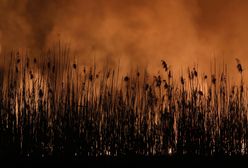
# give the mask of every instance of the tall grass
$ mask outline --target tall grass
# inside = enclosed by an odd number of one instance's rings
[[[5,70],[0,73],[0,151],[5,155],[30,157],[34,156],[41,157],[57,156],[74,157],[86,157],[138,155],[147,156],[164,155],[188,155],[213,156],[218,154],[225,155],[247,155],[248,151],[247,126],[247,90],[244,86],[243,79],[243,71],[241,63],[237,60],[237,71],[240,75],[240,85],[230,85],[226,68],[218,75],[215,71],[208,76],[199,74],[197,67],[189,68],[187,72],[179,77],[174,77],[172,70],[165,61],[161,62],[162,73],[153,76],[144,71],[136,71],[127,76],[121,76],[118,69],[105,68],[99,72],[95,65],[91,67],[79,67],[76,61],[69,59],[69,49],[65,47],[48,51],[35,59],[26,53],[12,51],[5,63]]]

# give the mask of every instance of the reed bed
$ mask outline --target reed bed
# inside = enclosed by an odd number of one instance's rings
[[[179,77],[174,77],[172,70],[165,61],[161,60],[161,66],[163,70],[160,74],[152,75],[145,71],[134,71],[126,76],[121,76],[118,70],[106,67],[98,71],[96,65],[80,67],[75,60],[71,60],[69,49],[65,47],[48,51],[36,58],[32,57],[26,52],[12,51],[4,63],[5,67],[0,74],[0,154],[5,155],[29,157],[58,157],[62,156],[66,157],[137,156],[182,156],[186,155],[201,156],[213,156],[217,155],[228,156],[244,156],[248,154],[247,93],[243,80],[243,71],[241,63],[237,59],[237,75],[241,75],[239,85],[233,85],[229,82],[226,68],[220,73],[213,72],[209,75],[199,74],[197,67],[193,67]]]

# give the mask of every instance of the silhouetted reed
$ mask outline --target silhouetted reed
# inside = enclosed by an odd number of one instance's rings
[[[217,73],[210,74],[211,78],[206,75],[201,76],[196,67],[188,70],[188,79],[181,75],[178,81],[173,75],[172,70],[165,61],[161,61],[164,72],[151,78],[146,71],[142,74],[141,71],[118,78],[120,72],[106,68],[98,73],[94,67],[86,67],[82,68],[75,62],[70,62],[68,49],[60,49],[57,51],[50,50],[45,57],[35,58],[31,62],[26,54],[11,52],[12,56],[5,71],[0,70],[0,150],[11,154],[11,156],[40,157],[60,156],[65,157],[89,157],[135,155],[149,156],[166,155],[184,155],[213,156],[219,154],[224,156],[237,155],[247,155],[248,151],[247,126],[247,90],[244,86],[241,74],[240,86],[228,85],[226,71],[221,72],[220,78]],[[243,74],[243,69],[239,60],[237,60],[237,68],[239,73]],[[59,62],[54,58],[60,58]]]

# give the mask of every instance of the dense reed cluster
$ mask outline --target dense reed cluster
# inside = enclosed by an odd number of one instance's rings
[[[69,58],[69,48],[51,50],[36,58],[23,53],[13,51],[4,62],[5,68],[0,73],[0,155],[8,154],[12,156],[37,157],[87,157],[140,155],[145,156],[192,155],[202,156],[227,155],[248,155],[247,92],[243,80],[243,70],[240,62],[237,58],[237,71],[240,75],[239,85],[233,85],[229,82],[226,68],[219,74],[213,72],[209,75],[199,73],[197,67],[189,68],[187,72],[179,77],[174,77],[172,70],[165,61],[161,61],[161,72],[154,76],[145,71],[134,71],[126,76],[121,76],[118,69],[113,69],[106,67],[98,71],[95,65],[82,67],[78,65],[76,61]]]

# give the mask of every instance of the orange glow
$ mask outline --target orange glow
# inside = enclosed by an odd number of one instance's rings
[[[31,50],[43,49],[51,47],[59,39],[70,43],[73,52],[72,56],[77,59],[82,66],[86,64],[92,64],[93,60],[99,63],[106,62],[110,65],[115,65],[119,62],[122,69],[129,69],[131,64],[134,67],[144,68],[147,67],[150,71],[157,72],[161,59],[166,59],[176,72],[179,73],[181,69],[198,63],[201,70],[209,70],[210,62],[215,57],[221,64],[223,61],[228,64],[231,72],[235,67],[235,57],[239,58],[245,66],[248,62],[246,55],[248,52],[246,45],[248,41],[248,25],[246,21],[248,14],[248,2],[240,0],[210,0],[206,1],[202,0],[193,0],[189,1],[183,0],[156,0],[152,1],[146,0],[127,0],[123,1],[117,0],[108,0],[110,1],[98,0],[94,1],[88,0],[73,0],[69,1],[65,0],[2,0],[0,3],[0,21],[1,19],[0,31],[2,35],[0,38],[0,49],[17,48],[31,48]]]

